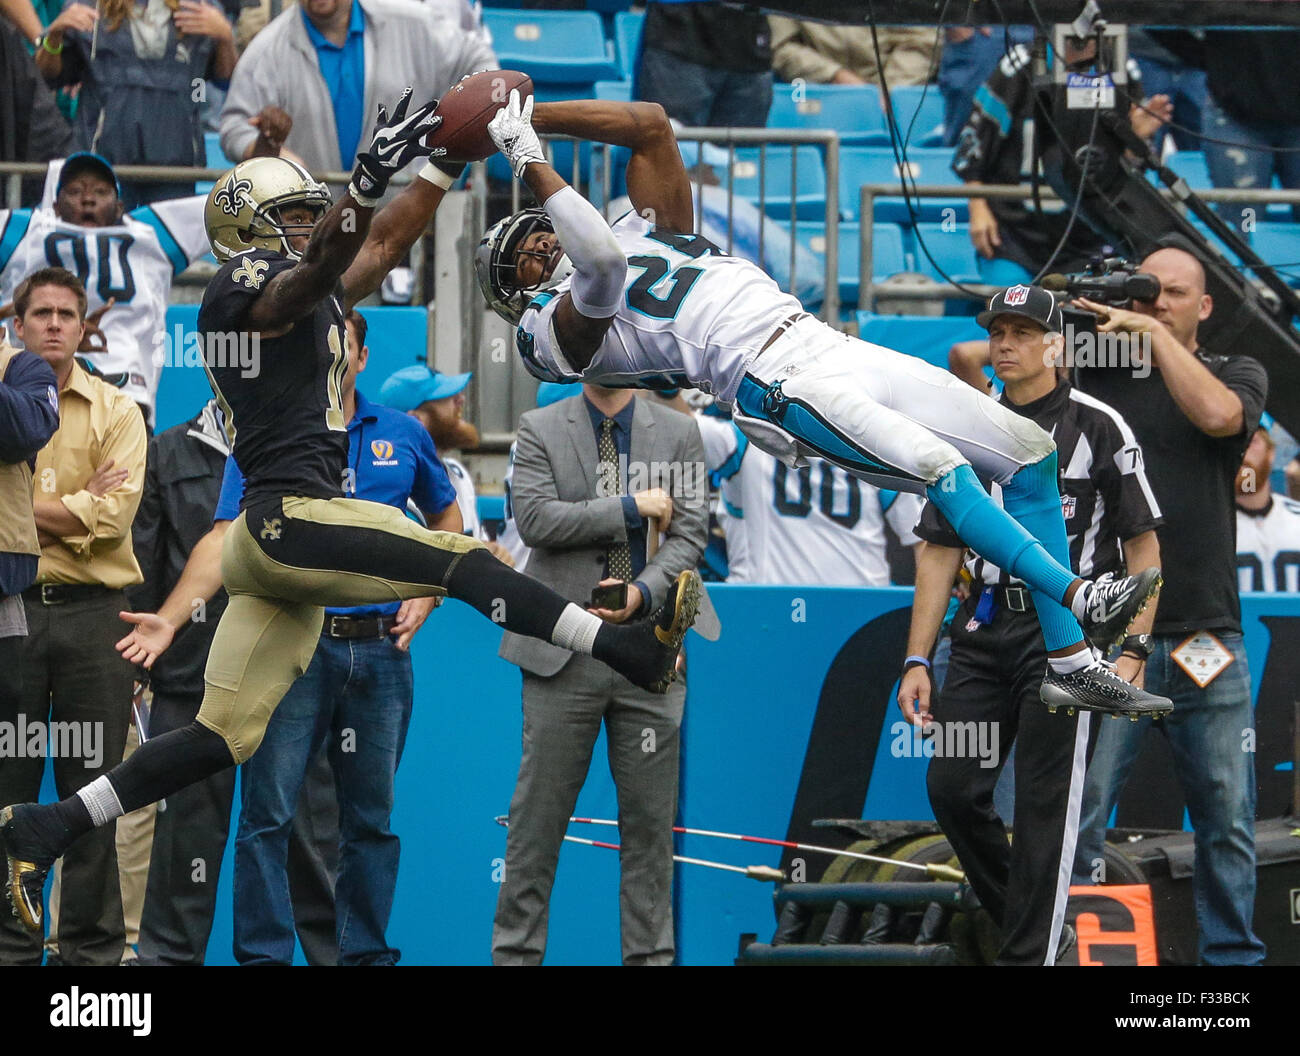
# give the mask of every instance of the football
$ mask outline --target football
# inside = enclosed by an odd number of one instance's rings
[[[468,162],[484,160],[497,151],[487,130],[487,126],[499,109],[507,103],[512,89],[519,89],[522,98],[533,94],[533,85],[530,77],[517,71],[491,70],[474,74],[462,80],[442,96],[437,111],[444,120],[425,140],[427,147],[445,147],[447,160]]]

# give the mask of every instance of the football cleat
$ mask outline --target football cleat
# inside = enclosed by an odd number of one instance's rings
[[[43,930],[43,893],[46,876],[54,861],[24,846],[18,830],[19,821],[15,813],[18,807],[8,806],[0,810],[0,845],[6,857],[6,894],[14,914],[27,930],[39,935]]]
[[[1103,653],[1122,640],[1130,624],[1141,613],[1152,596],[1160,589],[1162,578],[1158,568],[1149,568],[1135,575],[1117,579],[1110,573],[1104,573],[1091,583],[1091,588],[1081,625],[1090,642]]]
[[[637,686],[656,694],[664,694],[676,678],[676,662],[684,638],[698,613],[703,587],[699,573],[692,569],[681,572],[669,592],[664,604],[653,616],[627,629],[638,637],[631,645],[635,650],[633,663],[621,666],[620,672]]]
[[[1171,713],[1174,705],[1168,698],[1157,696],[1126,682],[1116,674],[1114,665],[1102,660],[1095,660],[1087,668],[1061,675],[1049,667],[1040,689],[1040,698],[1052,714],[1064,707],[1069,715],[1078,710],[1094,711],[1117,716],[1127,716],[1134,720],[1144,716],[1159,718]]]

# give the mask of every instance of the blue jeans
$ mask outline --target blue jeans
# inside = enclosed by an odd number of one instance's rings
[[[391,639],[337,640],[322,636],[308,670],[296,681],[275,710],[259,749],[243,767],[241,813],[235,847],[234,878],[235,956],[241,964],[291,964],[294,950],[294,924],[285,865],[291,824],[308,763],[327,744],[338,792],[340,815],[340,859],[335,892],[339,965],[395,964],[401,955],[385,939],[396,883],[401,843],[388,827],[394,800],[394,780],[411,716],[413,684],[410,654],[397,650]]]
[[[1170,655],[1187,635],[1155,636],[1155,650],[1147,665],[1145,689],[1171,698],[1176,710],[1157,727],[1167,737],[1195,835],[1193,884],[1199,931],[1199,957],[1203,964],[1259,964],[1264,959],[1265,947],[1252,930],[1256,883],[1254,830],[1256,793],[1253,741],[1248,751],[1246,738],[1254,726],[1249,670],[1241,633],[1215,634],[1236,660],[1202,691],[1178,666]],[[1092,884],[1095,864],[1103,858],[1106,827],[1152,720],[1135,723],[1120,720],[1104,721],[1087,774],[1075,863],[1075,883]]]
[[[692,127],[765,127],[774,92],[772,71],[754,72],[733,72],[695,64],[654,47],[644,47],[637,77],[635,98],[661,104],[670,118]]]
[[[1206,71],[1185,65],[1172,66],[1154,59],[1142,57],[1138,59],[1142,74],[1142,90],[1145,99],[1162,94],[1167,95],[1174,106],[1173,122],[1190,131],[1162,126],[1155,135],[1155,154],[1159,156],[1166,135],[1171,135],[1178,150],[1196,151],[1202,149],[1201,135],[1204,125],[1207,90]]]
[[[1226,112],[1207,93],[1203,125],[1205,134],[1219,140],[1256,145],[1260,149],[1244,150],[1206,139],[1203,149],[1212,181],[1215,187],[1269,189],[1276,170],[1282,188],[1300,188],[1300,153],[1289,153],[1278,148],[1300,149],[1300,122],[1288,124],[1241,121]],[[1264,203],[1236,203],[1224,202],[1217,207],[1220,217],[1246,239],[1253,227],[1245,222],[1250,219],[1257,223],[1266,219]],[[1300,220],[1300,209],[1292,206],[1293,219]]]

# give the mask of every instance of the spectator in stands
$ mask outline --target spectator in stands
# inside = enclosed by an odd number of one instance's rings
[[[37,576],[40,549],[33,509],[33,471],[37,454],[50,440],[59,424],[57,382],[52,368],[34,352],[11,347],[0,329],[0,671],[0,714],[16,714],[22,690],[22,662],[27,626],[21,594]]]
[[[477,494],[470,471],[451,453],[478,447],[479,437],[477,428],[464,420],[465,391],[473,376],[472,371],[452,376],[431,370],[422,363],[395,371],[383,384],[379,392],[379,403],[409,414],[421,422],[433,440],[438,454],[455,490],[465,534],[484,541],[490,552],[512,568],[515,560],[509,551],[497,541],[489,539],[481,524],[477,508]]]
[[[0,161],[43,162],[66,155],[71,151],[72,133],[67,121],[58,109],[53,94],[44,82],[27,50],[26,44],[20,32],[8,23],[0,20]],[[39,180],[33,178],[24,179],[22,201],[36,201],[40,192]]]
[[[774,70],[781,81],[790,82],[801,79],[809,82],[846,85],[880,84],[882,78],[890,86],[923,84],[932,80],[935,73],[934,63],[939,49],[938,34],[933,27],[882,26],[874,28],[864,25],[827,24],[774,15],[769,17]],[[884,66],[882,71],[877,62],[877,47]]]
[[[767,18],[762,14],[728,9],[710,2],[664,3],[648,2],[633,98],[661,104],[671,119],[691,127],[765,127],[773,92],[772,56]]]
[[[953,26],[946,28],[938,75],[938,87],[944,99],[944,146],[956,146],[960,133],[970,114],[976,90],[987,81],[1002,60],[1015,46],[1032,42],[1034,34],[1031,26]]]
[[[1274,493],[1271,484],[1275,447],[1268,428],[1262,421],[1246,450],[1236,481],[1236,562],[1239,591],[1288,592],[1300,592],[1300,502]]]
[[[0,0],[0,24],[9,24],[20,33],[25,42],[35,44],[41,33],[44,23],[30,0]]]
[[[45,203],[34,209],[0,211],[0,306],[12,301],[17,286],[28,274],[47,263],[51,253],[79,275],[85,284],[90,307],[86,340],[81,350],[91,355],[82,365],[104,376],[139,404],[150,424],[163,364],[184,365],[184,348],[178,334],[167,332],[165,315],[173,277],[210,251],[204,219],[205,195],[147,205],[126,214],[113,168],[101,155],[83,152],[50,166]],[[191,369],[203,369],[197,358],[190,363]]]
[[[1207,95],[1203,30],[1148,30],[1130,27],[1128,37],[1129,55],[1136,60],[1141,70],[1144,90],[1153,95],[1164,95],[1171,101],[1173,108],[1170,124],[1157,130],[1153,144],[1156,154],[1160,155],[1166,135],[1170,136],[1178,150],[1198,151],[1202,149],[1201,135]]]
[[[251,120],[269,106],[279,107],[294,120],[284,145],[313,172],[346,170],[353,165],[359,143],[370,141],[376,114],[375,100],[396,99],[411,84],[417,101],[440,96],[466,74],[497,67],[496,58],[483,33],[464,29],[458,15],[464,4],[456,0],[452,19],[444,2],[411,3],[400,0],[308,0],[303,5],[284,10],[249,44],[233,75],[221,122],[221,145],[226,157],[240,161],[252,156],[261,130]]]
[[[148,0],[142,6],[130,0],[66,0],[62,13],[48,26],[36,52],[37,66],[52,85],[81,84],[74,130],[79,148],[98,152],[113,164],[193,166],[203,164],[205,156],[200,119],[204,92],[195,90],[206,77],[224,83],[235,67],[236,57],[232,25],[220,5],[211,0],[183,0],[170,5],[164,0]],[[127,185],[124,195],[128,210],[147,203],[192,194],[192,184],[142,181]]]
[[[1205,53],[1208,89],[1203,125],[1206,136],[1203,147],[1212,180],[1216,187],[1269,189],[1275,174],[1283,188],[1300,188],[1300,90],[1294,76],[1295,57],[1300,46],[1300,30],[1207,30]],[[1262,217],[1259,203],[1224,203],[1218,207],[1223,220],[1247,236]],[[1300,207],[1292,206],[1293,218],[1300,220]]]
[[[124,588],[141,580],[132,550],[130,526],[138,506],[145,467],[146,430],[137,409],[126,396],[83,371],[74,358],[84,327],[86,299],[80,280],[62,268],[45,268],[30,275],[16,296],[18,336],[55,371],[59,393],[60,427],[36,459],[34,509],[41,554],[36,584],[22,593],[29,632],[24,655],[24,685],[17,709],[2,716],[7,723],[45,724],[47,718],[82,732],[80,750],[58,754],[53,763],[58,795],[71,795],[122,760],[133,688],[133,669],[111,649],[119,611],[125,607]],[[124,931],[114,843],[115,827],[110,824],[80,838],[63,858],[59,952],[68,965],[118,965],[124,950]],[[0,797],[10,801],[35,799],[42,781],[43,757],[6,759],[0,769]],[[0,914],[0,964],[40,964],[42,943],[9,914]]]
[[[1052,138],[1035,143],[1038,130],[1037,97],[1032,85],[1030,48],[1019,44],[977,92],[973,111],[962,129],[951,168],[967,185],[1028,183],[1034,174],[1028,168],[1041,154],[1044,167],[1053,166],[1052,154],[1060,155]],[[969,202],[971,238],[978,252],[981,274],[985,282],[1007,286],[1027,282],[1045,270],[1077,271],[1093,256],[1104,251],[1105,241],[1077,216],[1071,225],[1071,210],[1062,203],[1044,206],[1041,216],[1024,200],[972,198]],[[1169,101],[1164,97],[1147,100],[1144,109],[1132,108],[1131,119],[1135,132],[1147,139],[1159,125],[1154,113],[1168,116]],[[1072,69],[1088,69],[1095,58],[1095,40],[1067,42],[1065,61]],[[1140,71],[1129,61],[1130,95],[1140,99]]]
[[[673,843],[684,688],[679,682],[658,697],[594,666],[588,659],[506,633],[500,654],[523,669],[523,756],[511,805],[504,876],[499,893],[492,939],[493,964],[540,964],[546,949],[549,901],[563,836],[588,770],[596,739],[604,723],[619,802],[622,882],[619,889],[623,964],[672,964],[675,952],[672,912]],[[699,432],[690,418],[633,398],[631,390],[582,385],[582,393],[520,418],[512,497],[521,537],[532,549],[528,573],[580,605],[589,602],[593,588],[625,586],[626,605],[591,610],[614,624],[647,615],[660,606],[677,575],[696,566],[706,543],[707,496],[690,494],[690,488],[651,488],[632,494],[635,467],[678,466],[684,480],[704,473]],[[653,559],[645,558],[651,516],[667,535]]]

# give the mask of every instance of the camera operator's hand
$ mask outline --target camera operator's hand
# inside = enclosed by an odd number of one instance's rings
[[[1146,662],[1128,654],[1122,654],[1115,661],[1116,674],[1125,681],[1140,689],[1144,687]]]
[[[1002,246],[998,224],[987,201],[980,198],[970,198],[969,203],[969,226],[971,239],[977,251],[986,259],[993,259],[996,250]]]
[[[1163,324],[1152,316],[1091,301],[1085,298],[1075,298],[1071,303],[1097,315],[1097,331],[1107,333],[1127,332],[1136,334],[1143,333],[1153,333],[1158,329],[1164,329]]]
[[[1174,109],[1173,103],[1167,95],[1159,94],[1148,99],[1140,106],[1132,106],[1130,112],[1130,125],[1135,134],[1145,141],[1150,139],[1162,125],[1172,120]]]

